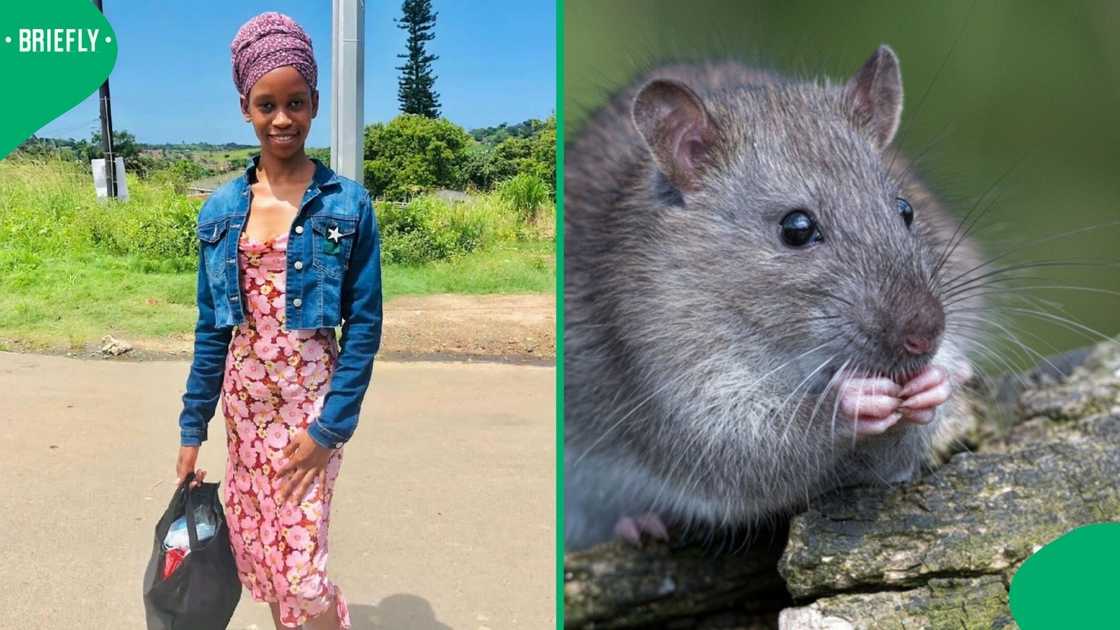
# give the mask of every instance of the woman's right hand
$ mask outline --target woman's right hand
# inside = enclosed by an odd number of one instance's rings
[[[180,485],[182,482],[191,471],[195,471],[195,478],[191,484],[192,488],[198,487],[203,481],[206,474],[206,470],[195,469],[200,446],[181,446],[180,449],[176,466],[176,485]]]

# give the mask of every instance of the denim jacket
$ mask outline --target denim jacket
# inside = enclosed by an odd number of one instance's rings
[[[308,427],[309,436],[321,446],[340,449],[356,429],[360,406],[371,377],[373,360],[380,344],[382,315],[379,231],[369,194],[361,185],[314,160],[315,173],[290,228],[287,255],[285,329],[314,329],[342,325],[340,349],[320,416]],[[200,209],[197,231],[200,249],[197,290],[198,318],[195,330],[194,354],[179,420],[182,445],[198,445],[207,438],[207,424],[214,413],[222,388],[226,356],[234,327],[246,320],[238,263],[238,241],[251,204],[251,189],[259,156],[252,157],[244,175],[217,189]]]

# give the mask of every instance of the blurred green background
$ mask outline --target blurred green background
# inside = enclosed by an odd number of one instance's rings
[[[918,171],[961,218],[987,190],[991,208],[975,233],[988,257],[1015,246],[1021,249],[997,264],[1076,258],[1091,264],[1028,270],[1018,274],[1040,278],[1008,284],[1023,286],[1085,286],[1098,291],[1022,289],[997,296],[1004,308],[985,317],[1004,324],[1024,343],[1044,355],[1092,343],[1095,334],[1046,317],[1008,310],[1036,308],[1112,336],[1120,332],[1120,297],[1107,292],[1120,290],[1119,258],[1120,204],[1120,2],[888,2],[568,0],[564,3],[564,109],[566,133],[577,132],[586,115],[640,72],[663,61],[731,57],[803,77],[825,75],[844,82],[882,42],[891,45],[900,56],[905,94],[903,126],[895,140],[909,157],[918,158]],[[1002,356],[1019,368],[1035,364],[1038,358],[1005,339],[993,339]],[[1030,242],[1085,227],[1074,236]],[[1047,302],[1029,304],[1014,296]],[[1002,372],[1006,365],[988,365]]]

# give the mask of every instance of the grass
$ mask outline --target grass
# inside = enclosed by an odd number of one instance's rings
[[[143,261],[115,256],[87,254],[65,258],[43,258],[31,267],[0,274],[0,338],[31,349],[81,349],[109,334],[135,340],[190,339],[196,317],[194,272],[147,272]],[[420,266],[385,265],[383,269],[383,291],[386,301],[396,296],[446,293],[473,294],[551,292],[555,270],[552,244],[545,242],[503,244],[451,260]]]
[[[196,313],[194,216],[201,201],[187,199],[172,187],[129,178],[130,201],[108,204],[95,201],[87,175],[67,165],[22,163],[0,159],[0,350],[8,346],[36,349],[81,349],[109,334],[158,346],[161,341],[191,339]],[[542,293],[553,291],[555,267],[552,239],[554,215],[550,206],[533,221],[512,221],[499,210],[496,196],[483,196],[450,209],[425,201],[426,233],[445,240],[463,225],[475,230],[469,247],[457,247],[447,259],[419,264],[394,264],[388,256],[382,268],[385,300],[398,296],[435,294]],[[395,239],[392,227],[386,224],[383,236]]]
[[[187,198],[175,181],[149,182],[128,174],[129,200],[106,203],[96,200],[89,172],[72,163],[59,160],[46,161],[0,159],[0,244],[6,250],[13,250],[22,254],[50,257],[68,257],[88,253],[102,253],[114,255],[138,255],[162,261],[195,257],[197,250],[194,223],[202,200]],[[14,256],[9,251],[0,265]]]
[[[146,273],[137,269],[136,264],[124,258],[104,255],[87,254],[65,258],[45,258],[34,266],[16,270],[0,275],[0,336],[36,348],[67,346],[72,349],[79,349],[107,334],[126,335],[151,338],[166,337],[191,332],[195,316],[195,278],[193,273]]]
[[[483,294],[506,293],[548,293],[554,290],[555,263],[554,248],[551,242],[523,242],[519,243],[505,243],[449,261],[442,261],[421,266],[388,265],[383,269],[384,291],[387,298],[400,295],[421,295],[439,293]]]

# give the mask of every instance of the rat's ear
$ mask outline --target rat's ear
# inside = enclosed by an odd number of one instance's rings
[[[847,97],[856,126],[866,131],[869,135],[875,148],[881,150],[891,142],[898,129],[901,118],[903,93],[898,58],[889,46],[881,45],[846,85]]]
[[[709,158],[715,134],[714,126],[702,101],[690,88],[680,82],[668,80],[654,80],[641,89],[635,99],[632,108],[632,120],[652,152],[654,158],[660,169],[675,187],[682,191],[692,191],[697,189],[704,164]]]

